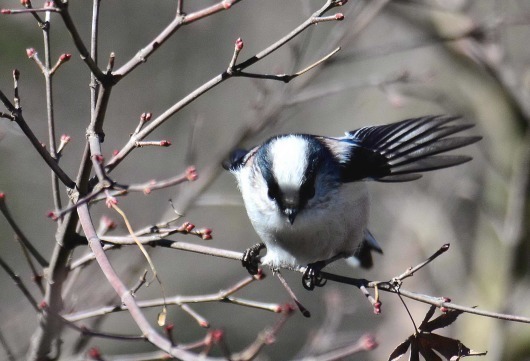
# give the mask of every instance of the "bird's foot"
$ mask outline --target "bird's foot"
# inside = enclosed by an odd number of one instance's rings
[[[261,250],[265,248],[265,245],[262,243],[258,243],[247,249],[244,252],[242,260],[242,264],[247,270],[251,275],[256,275],[258,272],[260,258],[259,254]]]
[[[320,274],[321,269],[326,266],[327,263],[324,261],[319,261],[314,263],[308,264],[304,273],[302,277],[302,283],[304,288],[311,291],[316,287],[321,287],[326,284],[327,280],[323,278]]]

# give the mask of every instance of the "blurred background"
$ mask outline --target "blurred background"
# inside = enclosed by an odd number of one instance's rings
[[[340,261],[328,268],[332,272],[373,280],[388,280],[423,260],[447,242],[451,250],[407,281],[402,288],[430,295],[450,297],[454,303],[530,317],[529,257],[530,89],[530,2],[523,0],[423,0],[411,1],[353,0],[329,13],[344,12],[344,21],[322,23],[312,27],[268,57],[247,70],[256,73],[294,73],[341,46],[341,51],[324,64],[288,83],[234,77],[210,91],[173,116],[147,138],[172,141],[170,148],[151,147],[136,149],[111,174],[111,178],[126,185],[180,174],[189,164],[197,165],[200,180],[145,195],[137,193],[119,199],[135,230],[175,217],[167,199],[194,225],[213,229],[213,240],[203,241],[191,236],[178,235],[173,238],[241,252],[258,241],[245,212],[235,181],[219,164],[233,147],[250,147],[277,133],[296,132],[336,136],[360,127],[431,114],[458,114],[477,125],[466,133],[485,137],[482,141],[457,152],[475,158],[468,164],[427,174],[419,181],[399,184],[370,184],[373,202],[370,228],[385,250],[370,271],[352,269]],[[151,57],[117,85],[112,92],[104,126],[106,135],[103,150],[106,160],[126,143],[142,112],[152,112],[155,117],[202,84],[227,69],[237,37],[245,42],[239,60],[247,59],[287,34],[325,2],[314,0],[245,0],[225,11],[182,28]],[[299,273],[283,273],[312,316],[309,320],[295,313],[275,341],[257,357],[261,360],[286,360],[318,354],[352,343],[367,332],[374,334],[380,345],[375,351],[351,356],[350,360],[383,360],[415,330],[400,300],[392,294],[382,294],[383,314],[374,316],[371,306],[356,288],[331,283],[310,293],[302,288]],[[4,192],[10,212],[31,241],[47,258],[52,254],[56,224],[45,216],[52,207],[50,171],[15,124],[0,118],[0,192]],[[54,76],[56,132],[72,136],[60,164],[74,178],[85,144],[85,131],[90,119],[89,74],[59,16],[52,16],[52,60],[67,52],[74,55]],[[27,58],[25,49],[32,47],[43,56],[41,32],[31,15],[0,16],[0,89],[11,97],[13,68],[20,69],[19,88],[24,117],[40,140],[47,139],[44,79],[35,62]],[[101,1],[100,63],[103,68],[111,51],[116,54],[116,69],[137,53],[174,18],[176,1]],[[169,296],[205,294],[228,288],[246,276],[239,262],[173,250],[155,249],[150,252]],[[439,333],[459,339],[473,350],[488,351],[487,360],[530,360],[530,326],[464,314],[455,324]],[[230,350],[237,351],[249,344],[263,328],[275,324],[280,315],[218,302],[192,306],[217,329],[223,329]],[[0,273],[0,326],[7,345],[22,359],[39,320],[6,274]],[[95,264],[81,273],[64,297],[67,313],[120,302]],[[32,276],[7,221],[0,219],[0,254],[30,286]],[[131,288],[148,264],[135,246],[111,252],[111,260]],[[269,277],[242,290],[237,296],[264,302],[285,303],[290,299],[276,278],[266,269]],[[175,338],[180,342],[192,342],[205,334],[195,321],[177,307],[169,308],[169,321],[175,324]],[[104,356],[155,350],[149,343],[112,341],[96,338],[77,348],[99,347]],[[139,333],[126,312],[85,323],[108,332]],[[70,10],[83,39],[89,42],[91,11],[90,1],[70,1]],[[118,215],[99,203],[92,208],[94,221],[105,215],[119,223],[114,235],[128,234]],[[61,359],[72,359],[78,332],[66,330]],[[420,323],[429,306],[406,300],[416,323]],[[138,292],[138,299],[160,298],[160,288],[155,284]],[[188,13],[216,2],[196,0],[183,2]],[[19,1],[3,1],[1,8],[20,8]],[[145,311],[154,322],[160,309]],[[87,252],[86,247],[78,247],[74,259]]]

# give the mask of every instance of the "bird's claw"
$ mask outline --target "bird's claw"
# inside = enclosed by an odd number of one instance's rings
[[[323,278],[321,274],[320,275],[320,271],[325,265],[325,263],[319,262],[315,262],[307,266],[305,271],[302,277],[302,283],[305,289],[311,291],[316,287],[323,287],[327,283],[327,279]]]
[[[245,250],[243,256],[242,260],[242,264],[247,270],[251,275],[256,275],[258,272],[259,262],[260,258],[259,253],[266,246],[262,243],[259,243]]]

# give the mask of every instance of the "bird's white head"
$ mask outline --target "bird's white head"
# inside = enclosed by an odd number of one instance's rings
[[[274,137],[257,150],[255,163],[264,179],[268,189],[268,197],[276,204],[278,208],[288,219],[292,224],[299,213],[305,209],[308,203],[317,194],[321,195],[326,192],[325,176],[333,176],[337,167],[330,151],[319,141],[312,136],[296,134],[291,134],[283,136]]]

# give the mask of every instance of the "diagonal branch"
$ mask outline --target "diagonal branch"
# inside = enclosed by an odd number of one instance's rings
[[[128,307],[129,312],[147,340],[166,352],[173,356],[183,360],[195,360],[195,356],[188,352],[172,346],[171,342],[154,330],[138,305],[135,299],[116,273],[105,254],[102,247],[101,242],[97,235],[90,216],[87,204],[78,207],[78,214],[81,225],[89,243],[89,246],[94,254],[99,265],[109,283],[120,297],[122,302]]]
[[[149,57],[170,37],[182,26],[190,24],[198,20],[231,8],[231,6],[236,4],[242,0],[223,0],[215,4],[204,9],[188,14],[184,15],[178,10],[175,18],[167,27],[148,44],[143,48],[131,59],[112,74],[117,82],[141,64],[146,62]],[[181,9],[179,4],[178,9]]]
[[[21,290],[25,297],[30,303],[34,310],[38,313],[42,312],[41,311],[37,302],[30,292],[21,280],[20,278],[0,256],[0,266],[9,276],[15,283],[16,286]]]
[[[13,120],[17,123],[37,151],[52,170],[59,178],[63,183],[63,184],[69,188],[75,188],[75,184],[62,169],[57,162],[43,146],[29,127],[24,119],[22,115],[21,109],[15,107],[0,89],[0,100],[10,112]]]
[[[56,7],[60,10],[59,13],[74,42],[74,43],[80,54],[81,58],[87,65],[98,81],[102,83],[108,83],[111,78],[104,74],[102,70],[98,66],[95,61],[91,56],[80,35],[70,15],[68,8],[68,2],[59,1],[55,1],[54,3]]]
[[[3,215],[13,230],[23,246],[26,248],[42,267],[48,267],[48,262],[39,252],[27,238],[15,221],[11,215],[5,201],[5,194],[0,192],[0,211]]]
[[[176,113],[191,103],[200,96],[228,79],[235,76],[240,72],[268,56],[297,36],[312,25],[318,23],[317,19],[323,14],[334,7],[342,5],[342,2],[335,0],[327,0],[325,4],[302,23],[288,34],[272,44],[268,47],[245,61],[226,70],[208,81],[180,100],[151,122],[138,133],[131,136],[127,143],[107,164],[106,168],[108,172],[112,171],[135,147],[136,142],[143,139]]]

